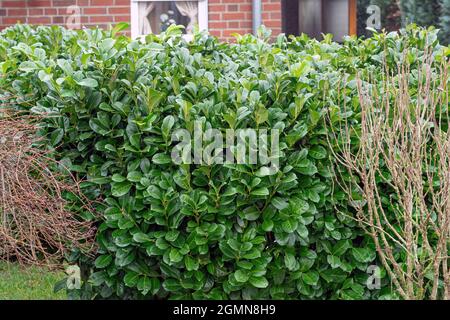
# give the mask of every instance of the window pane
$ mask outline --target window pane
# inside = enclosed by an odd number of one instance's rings
[[[198,1],[146,1],[144,2],[138,2],[138,33],[142,35],[152,33],[157,34],[168,29],[166,28],[172,24],[183,25],[187,28],[183,31],[189,34],[193,32],[194,26],[198,24]]]
[[[308,34],[310,37],[321,38],[321,33],[329,33],[333,34],[335,40],[340,41],[342,37],[348,34],[349,30],[349,11],[348,0],[298,0],[299,32]]]
[[[312,37],[320,37],[322,30],[322,5],[321,1],[313,0],[299,0],[299,29],[300,33],[305,33]]]
[[[325,7],[323,11],[324,33],[330,33],[334,35],[335,40],[339,41],[345,36],[349,34],[349,4],[348,0],[329,0],[323,2]]]
[[[450,15],[450,9],[448,6],[449,1],[425,0],[358,0],[358,34],[363,35],[370,36],[370,32],[366,30],[366,27],[371,27],[380,30],[384,28],[388,31],[395,31],[405,26],[410,23],[415,23],[422,26],[435,26],[443,30],[440,36],[442,41],[447,44],[449,43]]]

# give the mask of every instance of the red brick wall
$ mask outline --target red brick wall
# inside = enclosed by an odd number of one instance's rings
[[[81,14],[80,22],[82,26],[90,27],[98,25],[104,28],[111,24],[123,21],[130,22],[130,0],[8,0],[0,0],[0,29],[18,22],[33,24],[49,24],[66,25],[68,17],[67,8],[72,5],[80,6]],[[225,40],[233,39],[231,34],[236,33],[244,34],[252,32],[252,0],[208,0],[209,6],[209,32]],[[263,4],[262,20],[265,25],[272,30],[274,35],[281,33],[281,0],[262,0]]]
[[[272,30],[272,36],[276,36],[282,32],[282,17],[281,0],[262,0],[262,20],[264,25],[268,28]]]
[[[110,24],[114,24],[123,21],[130,21],[130,0],[0,0],[0,29],[17,22],[33,24],[43,24],[48,25],[52,24],[61,25],[65,25],[70,14],[67,11],[70,6],[75,5],[79,6],[81,15],[80,20],[82,26],[90,27],[98,25],[102,27],[106,27]]]
[[[211,34],[223,39],[228,40],[232,39],[232,34],[235,33],[243,34],[252,32],[252,0],[209,0],[209,30]],[[264,25],[273,31],[273,35],[278,35],[281,31],[281,0],[262,0],[262,17]]]

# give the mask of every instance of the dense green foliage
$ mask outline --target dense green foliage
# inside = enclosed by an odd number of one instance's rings
[[[376,263],[375,249],[352,219],[338,212],[352,213],[343,194],[334,188],[327,138],[328,132],[324,122],[327,113],[332,124],[349,117],[358,118],[358,101],[355,77],[357,69],[364,76],[381,77],[383,60],[392,66],[403,57],[402,50],[411,47],[408,57],[413,67],[422,57],[427,43],[434,49],[437,61],[450,51],[438,45],[436,32],[410,28],[402,34],[377,34],[366,40],[347,38],[343,44],[333,43],[328,35],[322,42],[303,37],[287,39],[280,35],[272,44],[263,30],[258,38],[249,35],[237,38],[237,44],[221,43],[206,34],[197,34],[192,42],[184,41],[177,27],[171,27],[159,37],[149,36],[144,43],[115,35],[115,31],[88,30],[71,31],[56,27],[30,27],[19,24],[0,33],[0,94],[17,108],[46,115],[40,134],[48,137],[49,147],[56,148],[59,159],[81,178],[85,179],[83,190],[86,195],[100,201],[97,207],[100,217],[83,217],[98,220],[98,256],[92,260],[75,251],[71,259],[81,265],[85,282],[81,290],[71,292],[72,297],[130,298],[259,299],[387,298],[395,296],[383,271],[382,290],[369,290],[366,286],[368,266]],[[171,144],[170,135],[177,127],[192,130],[193,120],[202,120],[204,128],[276,128],[281,130],[280,172],[270,176],[257,165],[175,165],[170,160]],[[342,110],[344,92],[348,110]]]
[[[405,1],[400,1],[401,5],[402,14],[403,14],[402,18],[405,23],[410,23],[415,22],[421,25],[429,26],[432,25],[439,25],[439,18],[441,14],[441,5],[440,1],[430,0],[409,0]]]
[[[441,0],[442,12],[441,16],[440,17],[440,24],[439,24],[441,31],[442,35],[441,36],[442,39],[446,39],[448,45],[450,42],[450,0]]]
[[[412,23],[425,27],[434,26],[441,29],[439,36],[441,43],[450,44],[450,35],[449,31],[450,25],[450,0],[401,0],[397,1],[391,0],[358,0],[358,35],[371,35],[370,31],[366,30],[367,24],[367,20],[369,16],[367,9],[370,5],[377,5],[380,9],[381,27],[389,31],[393,31]]]

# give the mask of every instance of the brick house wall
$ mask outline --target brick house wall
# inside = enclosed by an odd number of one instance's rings
[[[68,17],[71,13],[70,6],[75,5],[79,6],[81,16],[80,21],[82,26],[90,27],[95,26],[106,27],[110,24],[114,24],[123,21],[130,21],[130,0],[24,0],[0,0],[0,29],[18,22],[31,24],[54,25],[65,25]]]
[[[208,4],[209,14],[209,30],[211,34],[223,39],[229,40],[232,36],[230,34],[237,33],[243,34],[252,32],[252,0],[209,0]],[[262,0],[262,20],[264,25],[270,29],[272,29],[273,35],[281,34],[281,0]]]
[[[98,26],[104,28],[122,21],[130,22],[130,0],[0,0],[0,29],[19,22],[40,25],[66,25],[68,19],[72,12],[70,6],[78,6],[80,10],[80,21],[82,27],[89,27]],[[208,29],[210,33],[224,40],[231,40],[233,32],[243,34],[252,32],[252,0],[208,0]],[[262,0],[262,23],[273,31],[273,36],[281,33],[281,0]]]

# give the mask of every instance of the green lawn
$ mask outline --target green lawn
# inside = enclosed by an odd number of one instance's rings
[[[64,273],[57,271],[51,271],[45,268],[33,266],[23,267],[13,263],[0,262],[0,300],[46,300],[65,299],[65,294],[64,289],[57,294],[53,293],[53,285],[64,277]]]

